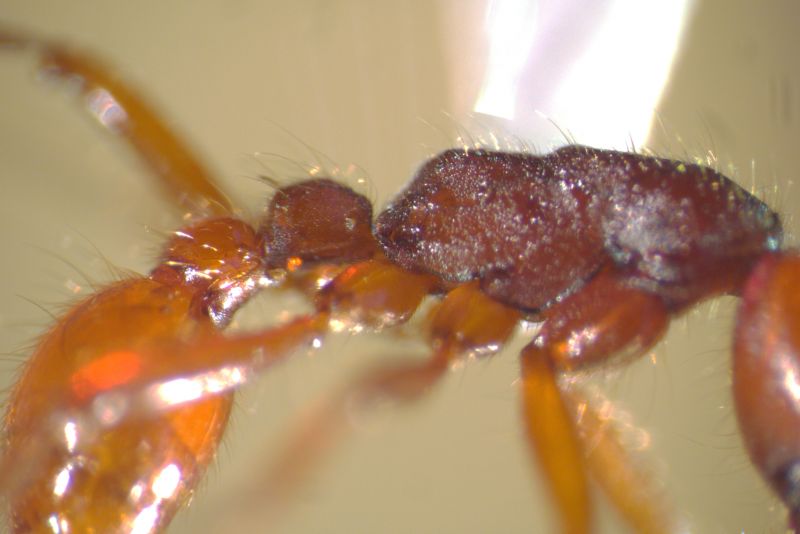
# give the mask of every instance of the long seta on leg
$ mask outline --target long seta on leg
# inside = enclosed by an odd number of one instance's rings
[[[592,507],[587,473],[591,473],[624,520],[638,532],[673,532],[675,517],[668,509],[653,480],[628,457],[611,422],[602,420],[577,390],[562,386],[560,379],[562,373],[606,362],[611,358],[630,358],[640,355],[659,340],[668,325],[669,316],[659,297],[625,285],[613,272],[607,271],[598,275],[579,291],[546,311],[544,324],[535,339],[523,349],[521,356],[522,378],[522,405],[527,434],[535,460],[544,475],[557,508],[562,532],[573,534],[590,532],[592,528]]]

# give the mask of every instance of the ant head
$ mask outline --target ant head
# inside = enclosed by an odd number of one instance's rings
[[[377,250],[377,244],[372,234],[372,206],[368,199],[345,186],[328,179],[314,179],[285,187],[277,191],[271,202],[266,216],[259,231],[264,243],[267,268],[286,268],[293,271],[308,262],[328,262],[345,263],[370,258]]]

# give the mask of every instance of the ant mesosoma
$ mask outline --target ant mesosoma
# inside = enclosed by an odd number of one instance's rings
[[[775,212],[722,175],[706,167],[636,154],[569,145],[544,156],[483,150],[449,150],[427,161],[404,192],[373,221],[371,202],[348,188],[323,177],[283,187],[276,192],[258,229],[236,218],[229,201],[197,159],[134,92],[90,56],[23,35],[0,32],[0,46],[35,49],[46,73],[75,82],[99,123],[123,137],[160,180],[190,222],[171,237],[151,274],[118,281],[71,307],[43,337],[10,395],[5,421],[0,489],[9,504],[13,532],[163,531],[197,485],[214,456],[230,412],[232,391],[251,375],[303,345],[317,342],[332,325],[392,326],[408,321],[428,294],[442,295],[426,322],[432,354],[425,362],[378,370],[352,381],[347,392],[409,400],[423,396],[464,353],[498,351],[522,317],[536,317],[543,326],[521,353],[521,393],[526,436],[552,494],[564,533],[589,532],[593,526],[587,479],[590,472],[628,522],[640,532],[669,532],[673,524],[649,489],[649,477],[628,465],[616,434],[574,390],[561,387],[558,376],[617,358],[638,356],[659,341],[671,318],[703,299],[726,293],[742,295],[734,348],[734,394],[741,427],[752,461],[788,506],[793,529],[800,519],[799,368],[795,352],[800,304],[796,291],[800,258],[781,250],[781,223]],[[292,287],[311,294],[315,312],[266,331],[226,336],[221,332],[241,304],[264,287]],[[339,409],[335,401],[326,412],[334,421]]]

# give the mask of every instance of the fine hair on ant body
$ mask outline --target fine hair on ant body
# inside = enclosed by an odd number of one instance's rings
[[[534,314],[546,322],[522,354],[522,402],[530,448],[550,487],[564,532],[588,532],[593,524],[586,476],[590,471],[625,518],[640,532],[670,531],[675,525],[649,489],[653,481],[627,464],[616,436],[576,391],[560,387],[559,374],[604,363],[610,356],[642,354],[660,338],[670,318],[700,300],[722,293],[744,293],[735,353],[735,392],[744,434],[755,463],[797,517],[798,485],[791,407],[795,324],[783,325],[799,315],[791,292],[798,267],[794,255],[780,251],[781,225],[776,213],[718,173],[692,164],[570,145],[542,157],[480,150],[449,150],[426,162],[406,190],[373,222],[371,203],[348,188],[323,178],[286,186],[274,195],[265,218],[256,229],[235,218],[230,203],[200,163],[134,93],[89,56],[25,36],[1,34],[3,44],[36,49],[50,74],[81,80],[83,96],[122,112],[97,118],[136,149],[179,206],[195,216],[169,240],[160,264],[146,277],[119,282],[75,305],[44,337],[12,393],[6,418],[1,488],[10,503],[13,531],[165,529],[197,484],[214,455],[231,406],[230,393],[251,375],[308,343],[317,343],[333,323],[383,328],[406,322],[428,294],[443,296],[426,322],[432,356],[423,362],[381,369],[352,380],[345,393],[407,401],[423,396],[462,354],[499,349],[522,317]],[[276,284],[310,293],[316,312],[264,332],[227,336],[219,332],[253,293]],[[344,398],[335,397],[313,430],[325,434],[324,420],[336,424]],[[290,477],[304,466],[288,462]]]

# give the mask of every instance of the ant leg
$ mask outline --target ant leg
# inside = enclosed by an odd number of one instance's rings
[[[252,375],[291,353],[294,349],[324,334],[327,327],[327,316],[321,313],[316,315],[298,319],[283,326],[257,333],[226,337],[214,329],[185,340],[179,338],[158,344],[112,350],[67,373],[62,380],[66,384],[58,398],[52,398],[53,410],[32,425],[25,439],[14,440],[14,447],[7,446],[0,460],[0,497],[23,494],[35,480],[37,466],[46,465],[48,459],[68,453],[77,455],[94,446],[103,434],[122,424],[151,420],[179,407],[197,403],[239,387]],[[183,368],[176,370],[174,363],[176,358],[186,363]]]
[[[362,373],[331,394],[326,395],[301,415],[275,457],[263,469],[263,475],[247,485],[243,494],[238,494],[226,507],[228,511],[223,520],[226,527],[239,518],[250,516],[249,510],[259,510],[260,524],[263,528],[265,507],[269,507],[267,523],[275,522],[319,468],[329,452],[345,437],[354,411],[361,412],[386,400],[407,403],[419,400],[445,375],[453,355],[451,351],[443,348],[424,361],[404,364],[396,362],[389,363]],[[236,530],[245,531],[250,530],[244,525],[236,525]]]
[[[122,383],[110,381],[101,372],[95,381],[91,369],[81,369],[71,381],[81,387],[75,393],[75,399],[82,404],[88,401],[98,403],[107,391],[111,398],[125,397],[125,413],[114,418],[148,417],[187,402],[193,402],[207,395],[219,394],[238,387],[251,375],[259,372],[303,344],[318,340],[331,328],[341,329],[349,325],[387,326],[408,320],[430,290],[434,279],[428,276],[410,273],[384,260],[370,260],[347,267],[316,296],[317,313],[296,319],[283,326],[253,333],[229,336],[212,329],[205,335],[187,340],[176,339],[173,343],[160,345],[136,360],[148,362]],[[176,359],[185,362],[178,373],[171,362]],[[107,364],[101,368],[119,368],[120,364]],[[118,352],[122,357],[129,357],[130,353]]]
[[[798,351],[800,341],[800,256],[785,253],[768,255],[760,261],[745,285],[735,331],[733,370],[733,391],[738,419],[751,460],[788,508],[791,528],[794,532],[800,532],[800,359]]]
[[[549,483],[559,510],[563,533],[585,533],[591,530],[591,509],[586,472],[588,468],[624,518],[640,532],[667,532],[671,522],[655,498],[650,478],[630,470],[621,477],[618,470],[624,462],[620,461],[621,448],[615,435],[587,405],[558,382],[559,373],[607,361],[609,357],[622,354],[629,357],[641,354],[660,338],[667,327],[669,316],[659,297],[627,286],[613,272],[604,271],[577,292],[545,312],[545,321],[540,332],[521,353],[523,410],[528,435],[535,457]],[[576,407],[584,412],[577,429],[573,420]]]
[[[179,336],[156,345],[116,349],[73,371],[65,380],[69,387],[62,399],[51,404],[60,407],[30,433],[32,446],[6,451],[0,463],[0,496],[18,494],[31,482],[29,467],[39,465],[41,460],[67,447],[72,453],[95,442],[98,435],[123,423],[154,418],[177,407],[197,402],[236,389],[251,377],[304,344],[320,339],[332,324],[341,324],[341,319],[332,320],[332,315],[384,324],[403,320],[411,316],[431,287],[433,278],[407,272],[392,264],[377,259],[351,266],[329,284],[318,300],[316,314],[298,318],[283,326],[248,334],[228,336],[213,328],[187,339]],[[52,430],[73,427],[75,437],[70,437]],[[178,371],[173,364],[176,360],[184,362]]]
[[[121,396],[126,400],[123,413],[107,419],[114,421],[139,417],[146,418],[173,407],[237,388],[252,375],[258,373],[304,344],[319,340],[331,327],[340,328],[349,323],[382,326],[403,322],[410,317],[430,290],[433,279],[426,275],[413,274],[383,260],[369,260],[349,267],[326,286],[316,297],[317,313],[295,319],[285,325],[252,333],[229,336],[215,329],[188,340],[177,339],[173,342],[142,349],[138,353],[118,351],[109,356],[116,358],[136,358],[136,362],[147,364],[136,366],[137,372],[125,378],[124,382],[109,380],[105,370],[131,367],[125,361],[103,362],[94,369],[95,361],[77,371],[71,379],[73,386],[73,405],[102,402],[106,393],[113,400]],[[172,363],[176,358],[185,362],[177,373]]]
[[[211,174],[199,158],[165,123],[145,100],[106,66],[90,54],[72,50],[64,45],[0,28],[0,48],[17,49],[34,49],[39,56],[40,70],[48,76],[63,80],[78,88],[86,109],[105,129],[123,137],[165,188],[174,202],[182,208],[203,214],[226,215],[232,212],[230,201],[215,183]]]
[[[575,418],[580,441],[584,446],[584,453],[591,471],[611,502],[616,506],[622,516],[637,532],[664,533],[678,532],[676,521],[678,517],[667,497],[654,480],[649,470],[629,454],[621,442],[621,438],[612,420],[600,416],[575,387],[563,395],[564,399]]]
[[[489,298],[481,291],[477,281],[457,287],[449,292],[428,317],[428,337],[434,352],[425,361],[401,364],[388,363],[367,371],[353,379],[333,394],[329,395],[304,417],[302,423],[292,432],[281,452],[248,494],[249,499],[238,499],[234,505],[253,505],[262,510],[266,502],[277,512],[285,507],[281,505],[297,491],[317,469],[322,459],[342,438],[354,409],[366,410],[385,400],[408,404],[419,401],[445,376],[450,364],[464,353],[490,353],[500,349],[512,333],[520,317],[519,311],[505,306]]]
[[[559,511],[563,533],[582,534],[590,531],[591,517],[591,508],[589,500],[588,483],[585,473],[584,458],[576,431],[572,422],[572,415],[561,397],[555,372],[547,358],[529,354],[525,350],[522,355],[522,388],[523,410],[528,440],[532,447],[539,465],[549,485]]]

